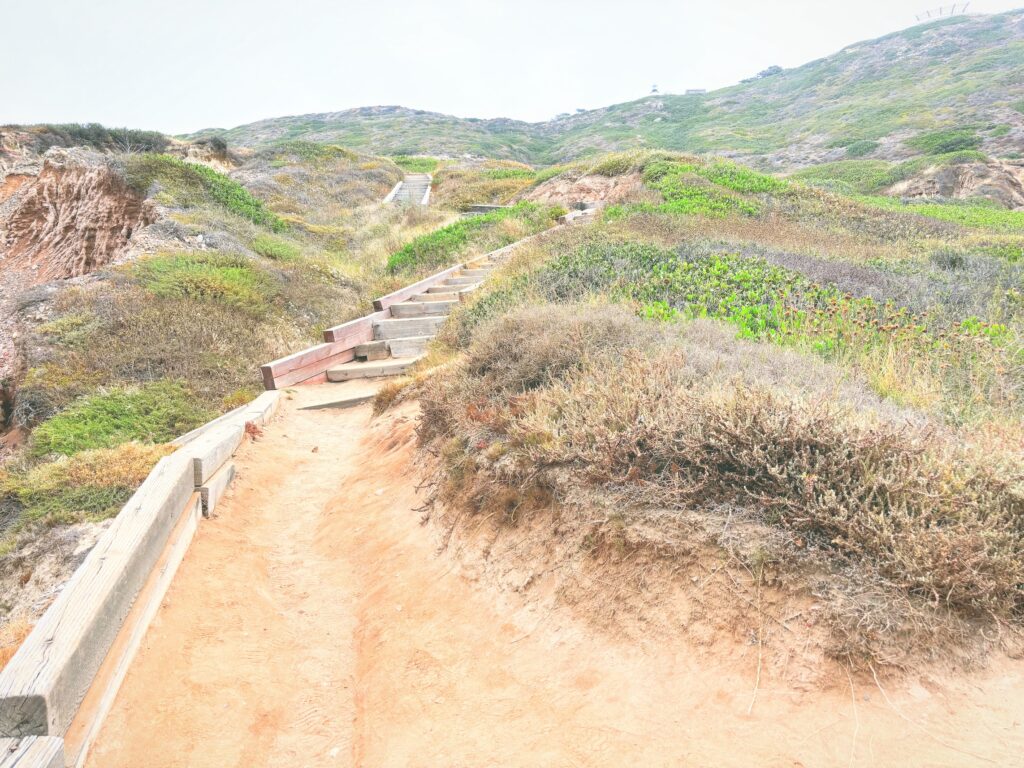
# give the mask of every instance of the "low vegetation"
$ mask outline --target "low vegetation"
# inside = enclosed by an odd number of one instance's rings
[[[230,212],[275,232],[282,232],[288,225],[278,216],[267,209],[263,203],[240,184],[227,176],[207,166],[182,160],[166,154],[141,154],[128,156],[125,161],[127,178],[130,185],[141,193],[150,192],[155,184],[160,188],[156,198],[166,204],[187,207],[197,206],[206,200],[210,200]]]
[[[699,94],[657,94],[540,123],[467,119],[399,107],[353,111],[326,119],[316,115],[295,116],[239,127],[222,133],[232,144],[249,145],[282,137],[311,137],[378,152],[499,158],[539,165],[563,163],[614,150],[645,148],[723,154],[759,165],[791,168],[821,162],[823,149],[843,148],[851,160],[898,152],[927,155],[971,147],[1001,158],[1019,148],[987,127],[1010,123],[1020,129],[1020,107],[1024,100],[1022,11],[993,15],[962,15],[951,20],[939,19],[849,47],[798,67],[771,70],[770,76],[752,77],[737,85]]]
[[[101,520],[115,515],[149,473],[158,460],[174,450],[171,446],[126,442],[115,447],[79,451],[72,457],[60,461],[32,466],[18,466],[9,468],[0,475],[0,495],[6,504],[15,503],[19,506],[18,517],[10,529],[8,539],[25,534],[34,528]],[[0,550],[4,547],[4,539],[0,538]]]
[[[908,146],[928,155],[941,155],[960,151],[977,149],[983,141],[972,129],[948,129],[920,134],[906,142]]]
[[[966,150],[914,159],[898,163],[891,163],[880,160],[845,160],[812,166],[794,173],[791,178],[837,192],[848,194],[866,194],[878,193],[931,167],[946,167],[975,162],[987,162],[989,157],[977,151]]]
[[[28,133],[30,139],[29,150],[41,154],[54,147],[76,147],[83,146],[99,150],[122,152],[164,152],[170,144],[170,138],[160,132],[122,128],[109,128],[97,123],[89,123],[81,124],[72,123],[68,124],[40,124],[28,126],[0,126],[0,135],[9,130]]]
[[[423,406],[420,441],[438,459],[437,496],[448,506],[502,517],[506,526],[557,512],[561,551],[646,551],[651,558],[674,558],[685,575],[696,545],[724,552],[754,592],[762,582],[813,595],[834,656],[848,663],[910,666],[951,653],[969,663],[994,642],[1014,642],[1024,615],[1024,505],[1024,273],[1018,250],[1024,242],[1010,212],[989,207],[841,197],[713,159],[617,157],[588,166],[639,174],[662,201],[611,207],[592,228],[560,233],[522,252],[498,280],[455,313],[439,339],[456,359],[433,376],[413,383]]]
[[[435,174],[432,198],[433,204],[461,211],[478,204],[505,205],[511,203],[518,194],[530,186],[537,174],[529,166],[509,161],[452,161],[444,164]]]
[[[277,289],[267,273],[259,268],[247,257],[224,254],[186,252],[153,256],[143,259],[132,267],[133,275],[144,288],[159,297],[190,298],[222,304],[246,313],[259,316],[266,314]],[[279,241],[273,249],[279,255],[288,245]]]
[[[763,527],[780,530],[785,544],[773,550],[766,535],[747,564],[762,577],[791,583],[801,567],[829,571],[835,593],[826,598],[834,652],[856,663],[902,659],[968,633],[971,622],[987,615],[1001,622],[1018,622],[1022,605],[1021,467],[1019,446],[983,435],[946,429],[890,407],[856,383],[845,383],[840,371],[748,342],[735,341],[715,328],[689,323],[651,328],[622,308],[571,305],[523,308],[478,327],[460,363],[424,385],[421,439],[445,457],[439,480],[446,500],[489,512],[503,511],[509,523],[528,513],[539,500],[580,509],[579,517],[605,519],[590,535],[611,536],[624,519],[636,526],[665,526],[665,511],[700,512],[721,523],[726,515],[755,524],[747,533],[756,538]],[[870,605],[857,602],[868,585],[877,590]],[[572,515],[562,511],[563,526],[572,527]]]
[[[391,256],[388,261],[388,270],[393,273],[408,274],[433,271],[451,265],[468,256],[496,249],[552,226],[555,219],[565,210],[529,203],[520,203],[515,206],[463,219],[413,240]]]
[[[182,384],[165,381],[159,381],[136,387],[122,387],[105,390],[78,399],[70,406],[40,425],[31,435],[32,453],[37,456],[56,455],[71,456],[85,450],[100,448],[111,448],[127,442],[166,443],[200,425],[212,417],[211,412],[196,408],[193,394]]]
[[[439,162],[436,158],[420,156],[399,155],[392,158],[395,163],[404,171],[408,173],[432,173],[437,169]]]
[[[172,440],[220,413],[252,400],[261,390],[258,365],[319,340],[322,328],[365,313],[373,296],[389,292],[400,279],[387,273],[387,258],[410,240],[451,220],[451,213],[378,204],[403,171],[387,159],[361,155],[339,147],[292,140],[251,155],[230,174],[161,153],[112,152],[110,159],[134,188],[156,200],[164,209],[159,229],[148,236],[150,253],[104,269],[89,281],[65,285],[41,307],[41,321],[25,329],[25,375],[18,384],[11,417],[12,424],[30,433],[23,448],[7,460],[0,490],[0,568],[8,576],[26,552],[48,539],[48,527],[100,521],[118,510]],[[8,604],[0,600],[0,626]]]
[[[930,202],[905,202],[889,197],[874,196],[864,199],[871,204],[894,210],[904,210],[935,219],[957,223],[967,227],[1011,234],[1024,234],[1024,211],[1016,210],[1008,210],[992,202],[981,200]]]

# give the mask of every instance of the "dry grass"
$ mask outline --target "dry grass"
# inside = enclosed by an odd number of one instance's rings
[[[9,619],[0,625],[0,668],[1,670],[14,655],[20,646],[28,636],[33,626],[26,616]]]
[[[940,637],[945,645],[978,641],[980,626],[1018,627],[1024,614],[1024,455],[1013,433],[958,432],[885,402],[837,368],[777,347],[736,341],[715,326],[699,322],[665,338],[620,309],[586,306],[528,308],[504,315],[477,330],[464,360],[423,386],[421,439],[443,457],[442,493],[458,494],[483,511],[521,510],[523,497],[543,491],[569,507],[598,504],[647,527],[678,523],[680,516],[706,515],[718,520],[725,510],[751,522],[752,540],[728,543],[732,551],[745,551],[751,566],[768,567],[796,589],[817,594],[830,607],[834,652],[856,661],[891,663],[921,654]],[[785,546],[774,554],[765,551],[763,531],[780,531]],[[824,570],[828,578],[812,583],[805,574]]]
[[[164,445],[144,445],[133,441],[111,448],[84,450],[69,458],[35,465],[25,461],[15,461],[0,474],[0,503],[14,514],[9,529],[0,533],[0,546],[38,527],[48,527],[90,520],[100,520],[114,515],[146,477],[159,459],[173,451],[172,447]]]
[[[441,207],[459,211],[465,210],[475,204],[505,205],[510,203],[517,194],[533,183],[534,174],[530,166],[510,161],[489,161],[477,162],[463,161],[457,163],[447,162],[434,176],[432,203]]]

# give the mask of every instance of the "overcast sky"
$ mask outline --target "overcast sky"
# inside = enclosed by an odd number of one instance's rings
[[[653,0],[286,0],[174,0],[0,0],[0,123],[93,122],[182,133],[206,127],[229,127],[268,117],[339,110],[357,106],[394,104],[460,115],[545,120],[560,112],[603,106],[642,97],[656,83],[663,92],[727,86],[770,65],[797,66],[853,43],[915,24],[915,14],[937,7],[932,0],[776,0],[725,0],[657,2]],[[1024,5],[1023,0],[973,0],[968,12],[997,12]]]

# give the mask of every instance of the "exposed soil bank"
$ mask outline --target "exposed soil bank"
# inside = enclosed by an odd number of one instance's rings
[[[413,467],[415,406],[408,405],[372,422],[368,404],[346,410],[298,410],[298,406],[352,394],[363,384],[303,388],[283,403],[282,415],[238,455],[239,478],[214,519],[204,522],[132,669],[90,759],[91,766],[246,766],[878,766],[1024,766],[1024,663],[999,660],[977,677],[883,680],[884,692],[869,678],[840,679],[825,690],[773,675],[761,679],[752,709],[758,656],[754,647],[708,655],[686,639],[631,643],[553,601],[553,580],[541,578],[519,591],[498,588],[454,546],[439,550],[439,533],[416,510],[423,502]]]

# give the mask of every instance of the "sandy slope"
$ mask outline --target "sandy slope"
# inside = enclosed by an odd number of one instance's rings
[[[885,696],[869,677],[827,692],[811,692],[766,680],[748,716],[755,671],[746,652],[727,662],[710,663],[682,643],[626,644],[595,630],[536,590],[502,593],[471,576],[450,550],[439,551],[435,533],[414,510],[422,502],[410,464],[414,410],[409,405],[374,423],[366,405],[352,410],[298,410],[298,406],[354,390],[329,386],[299,390],[261,440],[241,453],[239,481],[216,518],[204,523],[131,672],[89,762],[95,767],[416,766],[1024,766],[1024,663],[1003,661],[970,681],[886,683]]]

